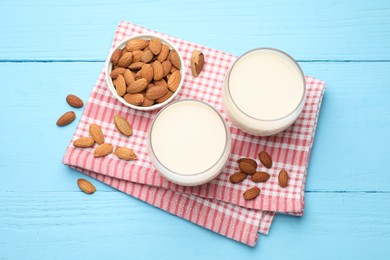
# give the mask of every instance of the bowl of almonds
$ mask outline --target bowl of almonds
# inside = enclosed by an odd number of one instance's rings
[[[112,93],[120,102],[129,107],[137,110],[148,111],[161,108],[173,100],[180,90],[182,86],[185,74],[182,56],[174,45],[167,40],[159,36],[151,34],[141,34],[129,37],[120,42],[112,51],[107,59],[105,71],[108,87]]]

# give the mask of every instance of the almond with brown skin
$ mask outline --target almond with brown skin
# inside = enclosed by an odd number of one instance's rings
[[[78,148],[86,148],[91,147],[93,146],[95,142],[93,138],[89,137],[84,137],[74,140],[73,145],[74,146]]]
[[[96,191],[96,187],[90,182],[84,179],[79,178],[77,182],[78,185],[81,190],[82,191],[87,194],[92,194]]]
[[[278,181],[280,186],[284,188],[285,187],[287,187],[289,179],[289,177],[288,172],[284,169],[282,169],[279,174],[278,177]]]
[[[122,50],[120,49],[116,49],[113,53],[111,57],[111,60],[112,64],[117,65],[120,58],[121,58],[122,54]]]
[[[138,70],[142,68],[142,66],[146,63],[140,62],[135,62],[131,64],[127,67],[131,70]]]
[[[141,61],[145,63],[147,63],[151,62],[154,57],[153,53],[149,50],[145,50],[147,51],[144,51],[141,57]]]
[[[175,92],[178,88],[180,84],[181,80],[181,74],[179,70],[174,72],[173,72],[171,76],[169,77],[168,82],[168,88],[173,92]]]
[[[138,70],[135,74],[135,80],[141,79],[142,78],[141,71],[142,70]]]
[[[248,158],[242,158],[237,161],[239,165],[241,162],[245,162],[251,164],[254,168],[258,168],[256,167],[258,166],[256,161],[252,159]]]
[[[263,151],[258,154],[259,159],[263,165],[267,168],[271,168],[272,166],[272,159],[270,155],[265,151]]]
[[[141,92],[146,89],[146,88],[148,84],[147,80],[144,78],[140,78],[142,79],[138,79],[132,83],[130,85],[127,89],[127,92],[132,94]]]
[[[172,66],[170,73],[172,73],[176,71],[178,71],[178,69],[176,67]]]
[[[89,132],[91,136],[94,140],[95,142],[99,144],[99,145],[104,143],[104,136],[100,126],[94,123],[89,126]]]
[[[126,85],[128,86],[135,81],[135,79],[133,73],[128,69],[126,69],[123,75],[125,80]]]
[[[237,172],[233,174],[229,177],[229,181],[234,184],[239,183],[246,179],[247,175],[247,174],[241,172]]]
[[[146,91],[146,98],[147,98],[151,100],[155,100],[160,98],[166,95],[168,91],[168,89],[162,86],[156,86],[151,88]]]
[[[158,81],[153,81],[153,84],[156,86],[165,86],[163,87],[168,88],[168,86],[167,82],[163,79],[162,79]]]
[[[140,62],[141,60],[142,54],[143,56],[143,51],[139,50],[137,50],[131,53],[133,53],[133,62]]]
[[[57,126],[65,126],[71,123],[75,120],[76,116],[74,112],[73,111],[69,111],[65,113],[56,121]]]
[[[75,108],[79,108],[83,106],[83,102],[78,96],[71,94],[69,94],[66,98],[67,103],[71,106]]]
[[[119,132],[126,136],[131,136],[133,133],[132,127],[131,126],[126,119],[122,117],[119,115],[115,115],[114,117],[114,121],[115,125]],[[143,96],[140,94],[139,94],[139,95]]]
[[[162,63],[164,61],[168,58],[169,52],[170,50],[168,46],[164,44],[162,44],[161,50],[157,57],[157,60]]]
[[[126,70],[125,68],[119,67],[111,71],[110,76],[112,79],[116,79],[120,74],[124,74]]]
[[[150,100],[145,97],[144,96],[144,100],[141,106],[144,107],[148,107],[153,105],[154,104],[154,100]]]
[[[126,45],[126,49],[130,52],[136,51],[137,50],[141,50],[147,47],[149,43],[149,41],[148,40],[138,39],[133,39],[135,40],[130,40]]]
[[[126,52],[128,53],[123,54],[121,58],[120,58],[118,62],[118,66],[126,68],[127,67],[133,62],[133,54],[130,52]]]
[[[120,74],[115,81],[114,84],[115,87],[118,95],[120,96],[124,96],[126,93],[126,83],[123,75]]]
[[[149,48],[150,50],[154,55],[158,55],[160,52],[162,48],[162,44],[160,40],[161,39],[156,38],[152,38],[149,43]]]
[[[263,182],[267,181],[270,177],[270,175],[268,173],[264,172],[255,172],[251,177],[251,179],[252,181],[257,183],[259,182]]]
[[[193,76],[196,77],[199,75],[202,70],[204,66],[204,56],[202,52],[198,50],[192,53],[191,62],[191,71]]]
[[[162,79],[164,75],[164,71],[161,63],[157,60],[155,61],[154,61],[152,65],[153,69],[153,78],[156,82],[157,81]]]
[[[180,59],[178,54],[175,50],[171,50],[169,55],[169,59],[171,62],[176,68],[180,70],[181,66],[181,64]]]
[[[127,94],[123,97],[126,102],[133,105],[138,106],[142,104],[143,104],[144,98],[143,94],[137,93],[135,94]]]
[[[245,200],[251,200],[257,197],[260,193],[260,189],[256,187],[252,187],[254,188],[251,188],[247,190],[243,193],[243,196]]]
[[[145,64],[141,69],[141,74],[142,78],[146,79],[146,80],[148,83],[152,81],[154,73],[153,68],[151,64]]]
[[[167,94],[162,97],[155,100],[157,104],[158,103],[162,103],[169,99],[173,94],[173,92],[169,91],[168,90]]]
[[[254,165],[245,161],[243,161],[239,163],[239,168],[241,172],[251,175],[255,173],[256,171],[256,167],[254,167]]]
[[[95,148],[94,153],[95,158],[107,156],[108,154],[112,153],[113,150],[113,146],[110,144],[109,144],[103,143],[105,144],[101,144]]]
[[[136,160],[138,159],[136,154],[135,154],[133,150],[125,147],[119,147],[115,149],[114,154],[119,158],[123,160],[129,161],[130,160]]]
[[[163,77],[165,77],[169,74],[172,67],[172,63],[169,61],[164,61],[162,62],[163,72],[164,72]]]

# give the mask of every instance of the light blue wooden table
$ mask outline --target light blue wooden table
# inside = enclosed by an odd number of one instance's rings
[[[361,0],[329,1],[308,0],[244,1],[213,0],[183,1],[176,0],[162,1],[153,0],[141,1],[98,1],[0,0],[0,70],[1,82],[0,107],[0,259],[252,259],[390,259],[390,1]],[[76,93],[86,101],[108,53],[115,28],[122,19],[162,32],[238,55],[253,47],[270,46],[285,50],[298,60],[306,74],[325,80],[327,85],[309,170],[306,192],[305,216],[301,218],[282,215],[277,216],[268,236],[260,236],[258,245],[252,249],[155,208],[95,181],[98,191],[92,196],[82,194],[75,181],[83,175],[62,165],[61,161],[67,145],[76,127],[76,123],[64,128],[55,127],[57,116],[70,109],[63,98],[69,93]]]

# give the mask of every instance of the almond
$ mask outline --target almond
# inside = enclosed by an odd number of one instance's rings
[[[146,98],[150,99],[151,100],[155,100],[160,98],[166,95],[168,91],[168,89],[163,86],[156,86],[151,88],[146,91]]]
[[[242,158],[237,161],[239,165],[241,162],[245,162],[250,164],[254,167],[257,168],[257,166],[258,166],[256,161],[252,159],[248,158]]]
[[[112,79],[116,79],[120,74],[124,74],[126,70],[125,68],[119,67],[111,71],[110,76]]]
[[[69,94],[66,98],[67,103],[71,106],[77,108],[79,108],[83,106],[83,102],[80,98],[75,95],[71,94]]]
[[[176,67],[172,66],[170,73],[172,73],[176,71],[178,71],[178,69]]]
[[[153,84],[156,86],[165,86],[163,87],[168,88],[168,86],[167,82],[163,79],[162,79],[158,81],[153,81]]]
[[[119,147],[115,149],[114,154],[119,158],[123,160],[129,161],[130,160],[136,160],[138,159],[136,154],[135,154],[133,150],[125,147]]]
[[[168,46],[164,44],[162,44],[161,50],[157,57],[157,60],[162,63],[164,61],[168,58],[169,52],[170,50]]]
[[[98,145],[99,143],[99,145],[104,143],[104,136],[100,126],[94,123],[89,126],[89,132],[91,136]]]
[[[144,100],[142,104],[142,107],[148,107],[153,105],[154,104],[154,100],[150,100],[145,97],[144,96]]]
[[[155,61],[154,61],[152,65],[153,67],[153,78],[156,82],[157,81],[162,79],[164,75],[164,71],[161,63],[157,60]]]
[[[75,120],[76,116],[74,112],[73,111],[69,111],[65,113],[56,121],[57,126],[65,126],[71,123]]]
[[[123,97],[126,102],[133,105],[138,106],[142,104],[143,104],[144,98],[145,97],[141,94],[137,93],[138,94],[127,94]]]
[[[152,65],[148,64],[145,64],[141,69],[141,74],[142,78],[146,79],[147,82],[151,82],[153,78],[153,69]]]
[[[270,155],[265,151],[263,151],[258,154],[259,159],[263,165],[267,168],[271,168],[272,166],[272,159]]]
[[[180,84],[181,80],[181,75],[180,71],[174,71],[170,77],[169,76],[168,83],[168,88],[173,92],[175,92],[178,88]]]
[[[162,46],[160,39],[156,38],[152,38],[149,43],[149,47],[151,52],[155,55],[157,55],[161,52]]]
[[[255,173],[256,171],[256,167],[252,166],[254,165],[245,161],[243,161],[239,163],[239,168],[241,172],[251,175]]]
[[[116,49],[113,53],[111,57],[111,60],[112,64],[117,65],[120,58],[121,58],[122,54],[122,50],[120,49]]]
[[[126,83],[123,75],[119,74],[117,78],[114,83],[117,93],[120,96],[122,96],[126,94]]]
[[[91,147],[93,146],[95,142],[93,138],[89,137],[84,137],[74,140],[73,145],[78,148],[86,148]]]
[[[133,62],[140,62],[141,60],[142,54],[143,56],[143,51],[139,50],[137,50],[131,53],[133,53]]]
[[[132,52],[136,50],[141,50],[147,47],[149,43],[149,41],[141,39],[133,39],[135,40],[130,40],[126,45],[126,49],[130,52]]]
[[[237,172],[235,173],[229,177],[229,181],[234,184],[239,183],[246,179],[247,175],[247,174],[241,172]]]
[[[164,61],[162,62],[163,72],[164,72],[163,77],[165,77],[169,74],[172,67],[172,63],[169,61]]]
[[[260,193],[260,189],[258,187],[254,187],[252,188],[251,188],[247,190],[243,193],[243,196],[245,200],[251,200],[257,197]]]
[[[103,143],[96,147],[96,149],[94,151],[94,156],[97,157],[102,157],[106,156],[111,153],[112,153],[113,149],[113,146],[110,144]]]
[[[128,69],[126,69],[123,75],[125,80],[126,85],[128,86],[135,81],[135,79],[133,73]]]
[[[153,53],[149,50],[145,50],[147,51],[144,51],[141,57],[141,61],[145,63],[147,63],[151,62],[154,57]]]
[[[127,122],[125,118],[124,118],[119,115],[115,115],[114,117],[114,121],[115,125],[119,132],[126,136],[130,136],[134,133],[133,132],[131,125]],[[139,94],[139,95],[143,96],[140,94]]]
[[[142,68],[142,66],[146,63],[140,62],[135,62],[131,64],[127,67],[131,69],[129,70],[138,70]]]
[[[142,70],[138,70],[135,74],[135,80],[141,79],[142,78],[141,71]]]
[[[148,83],[146,79],[144,78],[140,78],[142,79],[139,79],[130,84],[131,85],[127,88],[127,92],[132,94],[134,93],[138,93],[143,91],[147,87]]]
[[[89,194],[93,194],[96,190],[96,187],[90,182],[84,179],[80,179],[82,178],[78,179],[77,183],[82,192]]]
[[[167,94],[162,97],[155,100],[157,104],[158,103],[162,103],[169,99],[173,94],[173,92],[169,91],[168,90]]]
[[[180,58],[178,54],[175,50],[171,50],[169,55],[169,59],[174,66],[178,69],[180,70],[181,66]]]
[[[252,181],[257,183],[258,182],[263,182],[267,181],[270,177],[270,175],[268,173],[264,172],[256,172],[252,175],[251,179]]]
[[[118,62],[118,66],[126,68],[127,67],[132,63],[133,59],[133,54],[130,52],[126,52],[128,53],[123,54],[121,58],[120,58]]]
[[[278,177],[278,181],[280,186],[284,188],[285,187],[287,187],[289,179],[289,177],[288,172],[284,169],[282,169],[279,174]]]
[[[191,58],[191,68],[192,74],[195,78],[196,77],[199,75],[202,70],[204,66],[204,56],[202,52],[198,50],[197,50],[193,52]]]

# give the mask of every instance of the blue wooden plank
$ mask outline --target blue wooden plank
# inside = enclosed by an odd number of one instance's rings
[[[22,1],[2,0],[0,4],[0,59],[33,60],[71,59],[80,60],[104,60],[108,52],[115,29],[120,20],[127,20],[166,33],[238,55],[253,47],[270,46],[283,49],[290,53],[296,58],[302,60],[390,60],[390,2],[386,0],[366,1],[355,0],[335,1],[300,0],[252,1],[201,0],[189,2],[174,0],[160,1],[156,0],[142,1],[109,1],[99,0],[69,1],[65,3],[61,1],[37,0],[32,2],[27,0]]]

